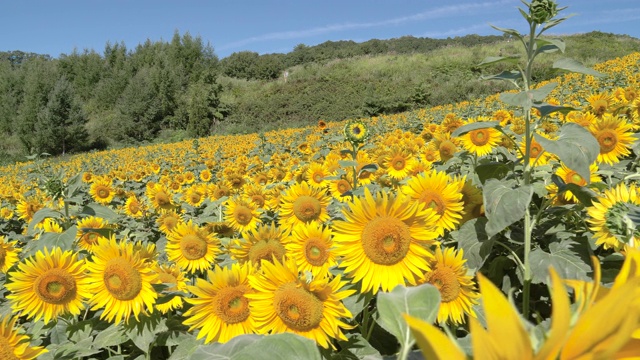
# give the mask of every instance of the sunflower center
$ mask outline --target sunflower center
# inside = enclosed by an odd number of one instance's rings
[[[232,287],[227,287],[220,289],[214,298],[215,310],[216,315],[226,324],[233,324],[245,321],[250,315],[248,300],[244,295],[250,289],[245,285],[239,285]]]
[[[165,290],[170,291],[176,291],[177,289],[177,278],[172,274],[165,272],[159,272],[158,275],[158,279],[160,283],[170,284],[174,284],[174,286],[170,287],[169,287]]]
[[[313,177],[314,182],[319,183],[321,183],[324,179],[324,177],[322,173],[314,173],[312,179]]]
[[[481,146],[486,145],[489,141],[490,138],[487,129],[477,129],[479,130],[474,130],[469,133],[470,137],[470,141],[476,146]]]
[[[405,159],[401,156],[397,156],[393,158],[392,162],[392,166],[395,170],[399,171],[404,169],[406,165],[406,163]]]
[[[197,193],[193,193],[190,195],[190,199],[193,204],[199,203],[201,199],[201,195]]]
[[[94,245],[97,244],[98,240],[99,240],[100,236],[98,233],[92,232],[88,232],[90,233],[87,233],[82,236],[82,240],[86,243],[90,245]]]
[[[275,311],[287,327],[295,331],[304,332],[310,331],[319,326],[323,316],[323,304],[321,300],[312,293],[299,286],[296,282],[291,282],[282,285],[275,291],[274,300]]]
[[[186,259],[191,260],[197,260],[202,258],[206,255],[208,247],[206,241],[196,234],[187,234],[182,237],[180,244],[180,248],[183,255]]]
[[[351,190],[351,186],[349,182],[343,179],[342,179],[338,181],[336,185],[337,190],[342,194],[350,190]]]
[[[606,112],[608,105],[607,101],[601,99],[594,102],[592,107],[593,107],[594,114],[598,116],[601,116]]]
[[[357,136],[360,135],[361,131],[362,131],[360,127],[358,126],[354,126],[351,131],[352,131],[353,134]]]
[[[142,289],[142,279],[140,274],[129,261],[121,257],[111,259],[106,263],[103,278],[105,286],[112,296],[119,300],[125,301],[134,299],[139,294]]]
[[[66,271],[61,269],[51,269],[40,275],[35,281],[33,286],[34,291],[40,299],[48,303],[55,304],[65,304],[76,297],[76,282],[73,276]]]
[[[542,153],[543,149],[541,145],[537,143],[533,143],[531,144],[530,153],[530,158],[536,158]]]
[[[163,223],[168,230],[171,230],[177,225],[178,219],[174,217],[170,217],[170,216],[164,219]]]
[[[129,211],[133,214],[137,214],[140,210],[140,208],[139,203],[135,202],[131,202],[129,206]]]
[[[384,265],[392,265],[401,261],[408,252],[411,242],[411,236],[409,226],[402,221],[392,217],[385,216],[375,218],[365,225],[361,236],[363,248],[365,253],[374,263]]]
[[[419,199],[422,202],[442,216],[445,211],[445,206],[443,200],[440,195],[432,191],[426,190],[421,195]]]
[[[443,160],[447,160],[453,156],[457,150],[457,148],[454,143],[448,140],[446,140],[441,143],[439,147],[440,156]]]
[[[236,221],[241,225],[246,225],[250,223],[253,217],[253,215],[251,211],[252,210],[247,207],[242,205],[238,205],[235,209],[233,214]]]
[[[19,360],[19,358],[15,355],[14,350],[14,346],[11,345],[5,336],[0,336],[0,359],[13,360]]]
[[[260,264],[263,259],[271,262],[274,257],[280,260],[285,255],[286,251],[283,245],[279,241],[275,240],[261,240],[252,245],[248,253],[248,257],[250,261],[254,264]]]
[[[322,239],[316,238],[310,238],[306,240],[305,249],[305,256],[307,260],[311,265],[316,266],[321,266],[325,263],[328,258],[329,254],[328,248],[326,244]]]
[[[297,197],[293,204],[293,212],[298,219],[304,222],[309,222],[316,219],[320,216],[321,212],[321,204],[319,200],[311,196],[305,195]]]
[[[265,203],[265,198],[261,195],[252,195],[251,198],[252,202],[258,206],[259,207],[263,207]]]
[[[436,287],[440,292],[442,302],[449,302],[457,299],[460,292],[461,287],[454,270],[449,267],[438,265],[433,271],[426,274],[426,281]]]
[[[598,132],[597,140],[600,146],[600,153],[605,154],[610,152],[614,150],[618,141],[617,135],[614,130],[606,129]]]
[[[110,193],[109,189],[102,187],[101,187],[97,190],[97,194],[99,198],[108,198]]]
[[[569,183],[573,183],[582,186],[586,185],[586,182],[582,176],[575,172],[576,171],[570,170],[565,177],[565,182]]]
[[[167,195],[164,191],[160,191],[155,194],[155,200],[160,207],[166,206],[170,204],[170,200],[168,194]]]

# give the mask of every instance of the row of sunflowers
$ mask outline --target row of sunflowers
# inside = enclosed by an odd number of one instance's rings
[[[241,136],[216,136],[178,143],[129,148],[78,155],[64,160],[46,158],[0,168],[0,284],[0,358],[172,358],[195,353],[209,344],[229,342],[245,334],[292,333],[313,340],[324,354],[357,354],[354,349],[364,345],[376,354],[395,354],[399,345],[389,338],[375,301],[398,286],[415,287],[428,284],[438,290],[440,301],[432,323],[407,318],[424,355],[466,357],[460,346],[469,340],[477,358],[494,351],[507,354],[542,353],[577,358],[589,346],[607,348],[610,355],[638,345],[638,304],[629,293],[637,293],[639,235],[630,212],[640,204],[640,191],[633,181],[637,178],[637,131],[640,124],[640,54],[636,53],[595,66],[605,77],[569,73],[552,81],[558,83],[545,100],[548,104],[573,110],[548,114],[533,108],[537,135],[555,141],[563,124],[573,123],[591,133],[601,147],[596,161],[589,166],[589,179],[557,158],[534,139],[529,149],[524,149],[525,116],[504,104],[498,96],[400,114],[328,123],[320,120],[317,126]],[[574,218],[565,222],[579,224],[564,231],[584,234],[592,263],[568,254],[580,277],[555,262],[556,269],[537,276],[551,279],[551,290],[540,290],[539,321],[552,317],[539,331],[554,335],[545,342],[540,334],[533,345],[512,304],[504,296],[518,279],[518,242],[504,243],[510,234],[492,235],[492,247],[483,252],[481,239],[463,246],[462,233],[481,223],[488,205],[482,189],[487,177],[501,179],[501,174],[478,175],[477,168],[528,156],[539,179],[534,198]],[[607,312],[610,334],[598,337],[587,326],[597,309]],[[455,137],[455,131],[466,124],[494,121],[500,126],[478,128]],[[574,319],[570,321],[569,298],[564,285],[572,289]],[[504,335],[517,339],[511,347],[497,344]],[[502,266],[497,277],[495,265],[505,261],[513,267]],[[499,348],[482,353],[482,344]],[[496,317],[507,312],[509,323]],[[593,202],[583,201],[585,194],[592,194]],[[558,216],[553,226],[564,226]],[[601,278],[600,263],[607,265]]]

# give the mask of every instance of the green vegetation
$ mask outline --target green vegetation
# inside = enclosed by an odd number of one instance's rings
[[[46,152],[54,155],[133,144],[174,141],[213,134],[244,133],[313,124],[320,119],[328,121],[396,113],[423,107],[462,101],[492,94],[507,89],[504,83],[480,80],[480,71],[474,66],[487,56],[512,55],[521,52],[513,40],[505,36],[468,36],[443,40],[409,37],[387,40],[325,42],[316,46],[297,45],[291,53],[259,55],[251,52],[239,52],[221,60],[217,58],[212,47],[196,37],[176,33],[170,42],[146,42],[129,51],[124,44],[107,44],[102,55],[94,51],[73,52],[54,60],[48,56],[17,51],[0,53],[0,135],[5,139],[0,146],[0,164],[23,159],[25,155]],[[589,65],[640,50],[640,40],[628,36],[594,32],[563,37],[567,44],[567,56]],[[549,64],[561,56],[553,54],[535,66],[532,76],[537,82],[558,75],[549,71]],[[485,71],[500,73],[502,64],[497,64]],[[289,74],[286,81],[283,76],[285,69]]]

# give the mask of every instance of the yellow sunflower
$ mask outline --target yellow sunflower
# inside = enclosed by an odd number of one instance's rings
[[[314,189],[305,182],[299,184],[295,184],[288,189],[281,199],[281,204],[279,209],[279,213],[282,225],[291,229],[297,225],[313,221],[324,222],[329,219],[327,208],[330,198],[323,189]]]
[[[472,130],[460,136],[463,147],[469,152],[478,156],[482,156],[490,154],[497,145],[503,140],[500,132],[494,128],[482,128],[480,129]],[[485,121],[482,119],[471,119],[466,122],[467,125],[478,121]]]
[[[399,180],[403,179],[409,175],[414,164],[416,162],[412,155],[406,148],[399,146],[394,146],[391,150],[383,164],[386,169],[387,174],[394,179]]]
[[[229,199],[226,203],[226,208],[224,212],[224,219],[234,230],[242,232],[248,231],[255,228],[261,222],[256,204],[252,202],[249,198],[242,196],[236,196]]]
[[[229,250],[232,258],[242,263],[246,262],[250,262],[255,266],[259,266],[262,259],[270,261],[274,258],[281,259],[286,253],[285,243],[288,242],[289,230],[285,228],[279,227],[272,223],[271,225],[261,224],[256,228],[243,233],[242,239],[236,239],[233,243]]]
[[[589,129],[600,145],[600,150],[597,161],[606,163],[611,165],[619,162],[622,158],[627,156],[631,153],[630,148],[636,139],[635,138],[632,124],[628,122],[624,117],[613,116],[608,113],[592,125]]]
[[[640,205],[640,196],[639,191],[634,183],[628,186],[623,183],[620,183],[612,189],[607,190],[593,202],[592,206],[587,208],[587,213],[589,217],[588,222],[596,240],[596,245],[602,245],[606,249],[612,249],[619,250],[623,249],[625,244],[635,247],[640,247],[640,231],[629,224],[625,219],[631,207]]]
[[[43,318],[45,324],[57,319],[59,315],[67,314],[78,315],[84,307],[84,301],[91,296],[88,286],[88,280],[85,274],[86,266],[84,260],[78,260],[78,255],[71,250],[63,252],[60,248],[55,247],[51,252],[46,248],[36,253],[35,258],[30,258],[19,264],[17,270],[8,274],[12,281],[4,285],[12,293],[6,297],[11,301],[11,306],[14,312],[20,312],[28,318],[37,321]]]
[[[464,204],[462,198],[462,194],[459,190],[460,184],[452,179],[444,172],[439,172],[435,170],[431,170],[417,175],[409,179],[406,184],[401,189],[403,193],[433,209],[436,213],[438,234],[443,235],[445,230],[454,230],[462,218]]]
[[[459,149],[458,148],[457,140],[451,138],[450,133],[446,132],[439,132],[434,135],[433,142],[436,147],[438,151],[440,160],[445,163],[452,158]]]
[[[154,269],[158,277],[158,283],[162,283],[170,286],[164,290],[170,292],[186,292],[187,288],[187,284],[185,276],[181,269],[175,264],[168,265],[160,264],[156,264],[155,269]],[[167,302],[160,304],[156,304],[156,309],[165,314],[176,309],[181,309],[183,305],[183,298],[180,296],[175,296]]]
[[[543,148],[541,144],[536,141],[534,136],[531,141],[530,147],[529,158],[529,163],[535,166],[544,165],[548,163],[552,155]],[[524,154],[526,154],[526,144],[525,137],[523,136],[519,146],[520,151]],[[542,134],[538,134],[546,138],[548,138],[548,135]]]
[[[249,305],[250,301],[246,295],[253,292],[248,281],[249,275],[255,271],[250,263],[241,264],[235,263],[229,268],[221,268],[216,265],[213,271],[209,270],[208,275],[209,281],[197,278],[195,286],[188,286],[189,291],[194,297],[184,299],[193,306],[184,313],[184,324],[190,327],[189,331],[200,329],[196,339],[205,338],[205,344],[214,341],[224,343],[238,335],[255,333],[255,320]]]
[[[368,128],[362,120],[352,120],[346,122],[344,129],[344,133],[346,140],[354,144],[361,144],[365,142],[369,138],[370,132]]]
[[[579,174],[575,171],[562,164],[561,167],[556,170],[556,175],[562,179],[567,184],[571,183],[580,186],[587,186],[586,180]],[[556,201],[553,203],[560,204],[565,204],[576,203],[579,201],[569,189],[556,197]],[[602,182],[600,177],[597,173],[598,167],[595,163],[590,165],[590,183]],[[549,191],[550,195],[557,194],[559,188],[553,183],[549,184],[546,189]]]
[[[606,113],[610,106],[612,98],[608,95],[604,93],[594,94],[588,97],[587,100],[589,104],[588,109],[597,117],[602,117]]]
[[[336,265],[336,257],[334,253],[333,246],[332,236],[330,227],[325,227],[321,224],[316,222],[313,222],[295,227],[289,242],[285,245],[289,257],[294,259],[300,271],[308,271],[315,276],[321,276],[328,273],[329,268]]]
[[[38,201],[34,199],[26,199],[20,198],[16,206],[16,212],[19,218],[23,220],[28,223],[33,219],[33,215],[39,210],[43,208],[43,204]]]
[[[340,179],[336,180],[332,180],[329,185],[330,192],[333,198],[342,202],[349,201],[351,198],[351,196],[342,196],[347,192],[352,190],[351,183],[345,179]]]
[[[249,275],[249,284],[256,292],[244,295],[251,300],[250,309],[255,321],[258,333],[278,333],[291,332],[311,339],[324,348],[335,347],[332,343],[332,339],[347,340],[341,329],[352,328],[340,318],[350,318],[352,313],[340,302],[353,293],[353,290],[340,290],[345,284],[338,275],[331,280],[325,276],[314,278],[309,282],[303,275],[302,279],[293,259],[284,263],[263,261],[261,266],[262,272]]]
[[[155,220],[158,225],[160,229],[165,235],[171,232],[177,225],[183,221],[182,215],[179,214],[173,210],[165,212]]]
[[[312,162],[307,170],[306,178],[307,178],[310,186],[317,188],[323,189],[327,187],[330,181],[325,178],[333,175],[328,171],[327,166],[322,163]]]
[[[53,218],[46,218],[36,227],[40,227],[42,228],[44,232],[61,233],[65,230],[58,224],[58,222]]]
[[[401,194],[396,195],[380,192],[374,197],[366,187],[364,198],[355,198],[343,212],[346,221],[335,221],[333,228],[337,255],[343,257],[340,265],[355,282],[361,281],[361,292],[371,291],[375,294],[380,289],[390,292],[396,285],[409,283],[414,286],[424,271],[429,271],[428,259],[434,256],[427,248],[434,243],[439,233],[436,228],[437,218],[435,211]]]
[[[18,245],[16,241],[11,242],[6,240],[4,236],[0,235],[0,273],[6,273],[13,265],[17,263],[19,259],[18,255],[22,249],[16,246]]]
[[[201,171],[200,170],[199,177],[202,182],[209,182],[212,178],[212,174],[210,170],[209,169],[205,169]]]
[[[105,229],[105,230],[109,229],[109,225],[108,221],[99,217],[91,216],[78,220],[76,237],[77,245],[82,249],[92,252],[95,246],[97,246],[98,240],[105,237],[95,230]]]
[[[188,204],[194,207],[200,206],[204,201],[206,193],[206,188],[199,185],[192,185],[185,190],[183,194],[183,200]]]
[[[125,214],[129,216],[135,218],[141,218],[146,210],[145,206],[141,203],[135,195],[130,195],[127,199],[124,206],[124,210]]]
[[[113,199],[115,195],[115,192],[112,185],[112,181],[106,177],[101,177],[94,180],[90,188],[89,193],[93,198],[97,202],[104,205],[108,205]]]
[[[152,312],[158,295],[151,284],[157,283],[157,275],[150,264],[141,259],[139,255],[135,253],[133,243],[125,240],[117,241],[113,235],[110,239],[101,238],[94,250],[91,260],[87,262],[89,285],[89,292],[93,295],[90,301],[91,310],[104,309],[100,318],[118,324],[123,320],[127,322],[132,314],[138,321],[140,313]]]
[[[439,246],[435,253],[435,258],[430,260],[430,264],[431,270],[425,273],[424,283],[429,283],[438,288],[441,296],[441,301],[438,313],[437,320],[440,324],[449,321],[455,324],[461,324],[465,322],[464,314],[475,317],[473,306],[477,304],[477,300],[480,296],[476,289],[472,276],[467,275],[467,267],[463,264],[467,261],[463,257],[463,249],[456,250],[450,247],[446,247],[443,251]]]
[[[191,221],[178,223],[174,229],[167,235],[167,240],[166,251],[169,261],[174,262],[182,269],[192,273],[210,268],[219,252],[220,243],[213,233],[208,232],[206,229],[198,226]]]
[[[254,183],[252,183],[245,186],[243,191],[243,195],[248,198],[259,208],[264,208],[266,204],[268,195],[265,190],[264,186]]]
[[[484,215],[483,195],[482,190],[473,184],[472,180],[466,178],[466,176],[459,180],[458,184],[462,184],[459,191],[462,193],[462,200],[464,205],[463,210],[463,215],[459,222],[462,224],[474,218],[477,218]]]
[[[13,317],[7,315],[0,317],[0,359],[13,360],[32,360],[49,351],[41,346],[32,347],[29,343],[29,337],[26,335],[20,334],[16,327],[17,317]]]
[[[148,186],[146,190],[146,195],[153,207],[157,212],[164,212],[170,210],[177,208],[176,207],[172,199],[172,193],[166,186],[156,183],[151,186]]]

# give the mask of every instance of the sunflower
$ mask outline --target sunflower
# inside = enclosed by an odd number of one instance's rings
[[[312,222],[295,227],[289,242],[285,245],[289,257],[294,259],[300,271],[308,271],[315,276],[321,276],[327,273],[330,267],[336,266],[336,257],[334,253],[333,246],[332,236],[330,227],[323,227],[321,223]]]
[[[209,182],[212,178],[212,174],[210,170],[209,169],[205,169],[201,171],[200,170],[199,177],[202,182]]]
[[[600,145],[600,150],[597,161],[606,163],[611,165],[620,161],[622,157],[626,157],[631,153],[630,148],[636,139],[635,138],[632,124],[627,122],[625,118],[606,114],[592,125],[589,129]]]
[[[364,143],[370,136],[370,132],[368,128],[362,120],[352,120],[346,122],[344,129],[344,133],[346,140],[350,142],[355,145]]]
[[[288,189],[281,199],[281,203],[279,213],[282,225],[291,229],[297,225],[313,221],[326,222],[329,218],[327,208],[330,198],[323,189],[314,189],[305,182],[299,184],[295,184]]]
[[[99,217],[90,216],[77,221],[77,245],[82,249],[92,252],[94,248],[97,244],[99,239],[105,237],[100,232],[94,231],[102,229],[106,230],[110,229],[108,221]]]
[[[609,95],[602,93],[598,94],[594,94],[589,96],[587,100],[589,104],[588,109],[597,117],[602,117],[606,113],[610,106],[612,98]]]
[[[440,132],[435,134],[433,140],[434,144],[437,148],[439,155],[440,160],[445,163],[452,158],[458,150],[458,146],[455,139],[450,138],[450,133],[446,132]]]
[[[461,178],[458,183],[462,185],[459,190],[462,195],[463,209],[463,215],[459,222],[462,224],[474,218],[477,218],[484,215],[483,195],[482,190],[473,184],[472,180],[466,178],[466,177]]]
[[[166,251],[169,261],[175,262],[181,269],[193,273],[200,270],[208,269],[214,261],[216,256],[219,252],[219,241],[213,234],[194,224],[190,219],[187,223],[184,222],[178,223],[174,229],[167,235],[167,240]]]
[[[16,327],[17,317],[13,317],[7,315],[0,317],[0,359],[13,360],[32,360],[49,351],[41,346],[30,347],[29,342],[29,336],[20,334]]]
[[[583,187],[588,185],[586,180],[579,174],[562,163],[561,167],[556,170],[556,175],[562,179],[567,184],[571,183]],[[569,190],[557,195],[555,203],[558,204],[569,204],[578,202],[577,197]],[[597,173],[598,167],[595,163],[590,165],[590,183],[602,182],[600,177]],[[552,183],[546,187],[550,194],[557,194],[559,188],[553,183]]]
[[[158,282],[170,286],[164,290],[166,291],[171,292],[186,292],[187,288],[187,284],[185,276],[181,269],[176,264],[166,265],[156,264],[155,269],[154,269],[158,277]],[[167,302],[160,304],[156,304],[156,309],[165,314],[176,309],[181,309],[183,305],[183,298],[180,296],[175,296]]]
[[[205,344],[214,341],[224,343],[238,335],[255,333],[255,320],[250,307],[251,300],[245,295],[253,292],[248,281],[249,275],[255,271],[251,264],[247,263],[242,265],[235,263],[229,268],[221,268],[216,265],[213,271],[209,270],[208,275],[209,281],[197,278],[194,286],[188,286],[189,291],[195,297],[185,299],[192,307],[184,313],[184,324],[190,327],[189,331],[200,329],[196,339],[205,338]]]
[[[91,172],[87,171],[82,173],[82,181],[85,183],[90,183],[93,181],[94,177],[94,176]]]
[[[90,188],[89,193],[93,198],[97,202],[104,205],[108,205],[113,199],[115,195],[115,192],[112,186],[112,182],[109,178],[105,177],[101,177],[94,180]]]
[[[464,314],[475,317],[473,306],[478,304],[477,300],[480,296],[475,287],[472,276],[467,275],[467,267],[463,264],[467,261],[463,257],[463,249],[456,250],[450,247],[446,247],[443,251],[439,246],[435,253],[435,258],[430,260],[430,264],[431,270],[425,273],[424,283],[429,283],[437,287],[441,296],[441,301],[437,317],[437,321],[441,323],[449,321],[455,324],[461,324],[465,322],[464,318]]]
[[[309,280],[301,278],[294,261],[290,260],[282,263],[277,260],[273,263],[262,261],[262,272],[249,275],[249,284],[256,291],[245,295],[250,301],[250,310],[255,319],[258,333],[278,333],[291,332],[311,339],[324,348],[334,347],[331,339],[346,340],[341,328],[347,329],[352,327],[339,319],[351,317],[351,313],[340,301],[352,294],[353,290],[340,290],[345,284],[338,275],[331,280],[326,275]]]
[[[141,203],[135,195],[130,195],[127,199],[124,206],[124,210],[125,214],[129,216],[135,218],[141,218],[146,210],[145,206]]]
[[[487,127],[470,131],[460,136],[461,141],[464,148],[471,153],[475,154],[478,156],[482,156],[490,154],[497,145],[503,140],[500,132],[494,128]],[[484,121],[479,118],[477,119],[471,119],[466,122],[467,125],[479,121]]]
[[[78,260],[78,255],[71,250],[63,252],[60,248],[55,247],[51,252],[46,248],[36,253],[35,258],[30,258],[19,264],[17,270],[8,274],[12,281],[4,285],[12,293],[6,297],[11,301],[11,306],[14,312],[20,312],[28,318],[37,321],[43,318],[45,324],[64,314],[78,315],[84,307],[83,302],[91,296],[85,271],[86,266],[84,260]]]
[[[250,230],[244,233],[242,239],[236,239],[229,250],[231,254],[232,258],[242,263],[246,262],[250,262],[255,266],[259,266],[262,259],[270,261],[274,258],[281,259],[286,253],[285,244],[290,233],[288,229],[279,227],[272,223],[271,225],[261,224],[255,229]]]
[[[169,211],[165,212],[160,216],[156,220],[157,225],[158,223],[159,228],[165,235],[171,232],[177,225],[183,221],[182,215],[178,214],[174,209]]]
[[[170,190],[160,183],[156,183],[151,186],[147,186],[146,195],[153,207],[157,212],[163,212],[171,210],[176,208],[173,202],[172,198],[172,194]]]
[[[158,295],[151,284],[157,283],[157,276],[150,264],[142,260],[138,254],[134,252],[133,243],[125,240],[118,241],[113,234],[110,239],[100,238],[90,261],[87,261],[89,284],[89,292],[93,295],[90,301],[91,310],[104,309],[100,318],[118,324],[123,320],[127,322],[132,314],[139,321],[139,313],[152,312]]]
[[[261,221],[259,217],[260,216],[256,206],[249,198],[241,196],[235,196],[226,202],[226,208],[224,212],[224,220],[236,231],[244,232],[255,228]]]
[[[498,121],[500,122],[500,126],[504,127],[509,124],[512,118],[513,118],[513,114],[512,113],[508,111],[503,109],[499,109],[492,114],[492,120]]]
[[[43,204],[38,201],[34,199],[25,199],[21,198],[18,202],[16,206],[16,212],[19,218],[23,220],[28,223],[33,219],[33,215],[38,211],[43,208]]]
[[[19,259],[18,254],[23,250],[17,246],[17,242],[15,241],[11,242],[7,241],[5,237],[0,235],[0,273],[6,273],[13,265],[17,263]]]
[[[351,196],[344,196],[347,192],[352,190],[351,183],[345,179],[338,179],[336,180],[332,180],[329,185],[330,192],[333,198],[342,202],[349,201],[351,198]]]
[[[390,292],[396,285],[408,283],[414,285],[424,272],[429,270],[428,259],[434,255],[426,248],[434,243],[438,233],[436,228],[437,218],[435,211],[400,194],[396,196],[382,192],[374,197],[366,187],[364,198],[355,198],[343,212],[346,220],[335,222],[333,228],[337,255],[342,257],[341,267],[345,268],[345,272],[357,282],[361,281],[361,292],[371,291],[375,294],[380,289]]]
[[[37,227],[41,227],[46,234],[46,232],[57,233],[62,233],[64,230],[54,218],[45,218],[41,223],[36,226]]]
[[[548,163],[552,155],[543,148],[541,144],[536,141],[535,137],[532,137],[530,145],[529,158],[529,162],[532,166],[537,165],[544,165]],[[524,154],[526,154],[526,144],[525,137],[523,136],[519,146],[520,151]],[[542,134],[538,134],[544,138],[548,138],[548,135]]]
[[[433,209],[436,213],[436,225],[439,236],[443,235],[445,230],[454,230],[462,217],[464,204],[462,200],[462,195],[459,190],[460,186],[459,182],[454,181],[444,172],[439,172],[435,170],[431,170],[420,174],[409,179],[407,183],[401,189],[403,193]]]
[[[266,204],[267,196],[264,186],[254,183],[250,183],[244,187],[243,195],[248,198],[259,208],[264,208]]]
[[[194,207],[199,207],[203,202],[205,198],[206,189],[199,185],[192,185],[185,190],[183,194],[183,200],[188,204]]]
[[[398,180],[402,180],[410,174],[411,169],[415,162],[415,160],[410,152],[405,148],[401,146],[394,146],[385,160],[383,164],[386,169],[387,174],[394,179]]]
[[[596,245],[602,245],[606,249],[610,249],[621,250],[625,244],[629,244],[633,247],[640,246],[640,231],[631,225],[626,221],[627,215],[631,208],[640,205],[640,197],[639,190],[634,183],[628,186],[623,183],[620,183],[612,189],[607,190],[593,202],[592,206],[587,208],[587,213],[589,217],[588,222],[596,240]]]
[[[328,170],[326,165],[320,163],[312,162],[307,170],[306,178],[308,179],[309,185],[314,188],[318,188],[322,189],[326,188],[330,181],[325,178],[332,175]]]

